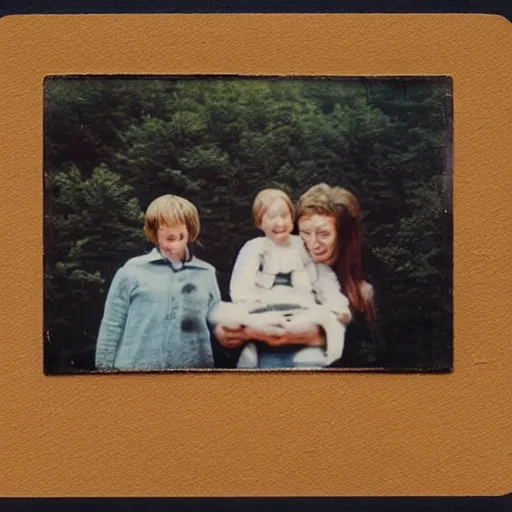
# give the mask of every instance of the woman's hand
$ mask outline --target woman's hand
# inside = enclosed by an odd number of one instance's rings
[[[377,315],[375,306],[374,297],[374,287],[368,282],[363,280],[359,284],[361,294],[365,304],[366,314],[368,319],[372,321],[376,320],[376,315]]]
[[[303,331],[299,332],[295,330],[289,331],[284,327],[269,325],[262,332],[255,327],[247,326],[228,327],[220,325],[216,325],[213,332],[220,344],[227,348],[236,348],[242,345],[249,340],[256,340],[264,342],[271,346],[280,346],[294,344],[299,344],[307,346],[324,346],[325,342],[325,336],[322,329],[316,325],[312,325]]]
[[[373,286],[369,283],[367,281],[363,280],[364,281],[361,281],[359,285],[361,294],[364,300],[368,303],[372,301],[374,296],[374,290]]]
[[[325,345],[325,334],[323,330],[319,325],[313,324],[304,325],[302,329],[293,328],[286,330],[284,334],[275,339],[274,344],[276,346],[290,345],[319,346],[321,347]]]
[[[272,346],[279,346],[283,344],[283,336],[286,331],[282,328],[274,326],[268,326],[263,332],[258,330],[257,328],[247,326],[226,327],[228,326],[216,325],[213,332],[220,344],[227,348],[236,348],[242,345],[249,340],[256,340],[264,342]]]
[[[336,313],[334,313],[336,317],[340,323],[346,326],[347,325],[351,322],[352,318],[352,315],[349,309],[347,311]]]
[[[243,344],[247,339],[247,334],[243,326],[229,327],[224,326],[220,325],[216,325],[213,330],[213,332],[220,344],[227,348],[236,348]]]

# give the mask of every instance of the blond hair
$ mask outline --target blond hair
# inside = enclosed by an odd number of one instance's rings
[[[295,213],[295,209],[292,201],[288,195],[284,191],[277,189],[270,188],[262,190],[258,193],[254,200],[252,209],[253,219],[256,227],[260,227],[263,216],[272,203],[279,199],[283,200],[289,208],[293,220]]]
[[[339,187],[332,187],[324,183],[320,183],[307,190],[299,199],[297,206],[297,217],[308,216],[315,214],[319,214],[331,216],[338,221],[347,213],[353,219],[359,219],[360,215],[360,209],[358,200],[351,192],[346,189]]]
[[[152,201],[148,207],[145,214],[144,231],[148,240],[158,246],[157,237],[157,232],[162,227],[172,227],[181,224],[185,224],[189,238],[190,243],[196,242],[200,229],[200,223],[197,208],[188,200],[172,194],[168,194],[159,197]]]

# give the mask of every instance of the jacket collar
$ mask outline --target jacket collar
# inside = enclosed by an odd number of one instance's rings
[[[211,265],[193,256],[191,260],[177,265],[171,262],[162,254],[158,248],[154,247],[151,251],[142,257],[146,261],[149,263],[162,262],[169,262],[173,267],[173,269],[178,270],[185,268],[196,268],[209,269]]]

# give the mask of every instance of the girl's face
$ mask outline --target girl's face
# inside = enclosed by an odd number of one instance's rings
[[[173,262],[177,262],[182,261],[185,255],[189,237],[187,228],[186,228],[185,224],[179,224],[172,226],[161,226],[157,232],[157,239],[158,245],[162,253]]]
[[[289,240],[289,236],[293,229],[293,219],[289,207],[283,199],[279,198],[272,202],[270,206],[266,210],[262,217],[260,227],[268,238],[278,245],[286,245]]]
[[[325,263],[331,266],[335,263],[338,256],[338,239],[336,221],[334,217],[328,215],[318,214],[300,217],[298,221],[299,233],[312,257],[316,263]]]

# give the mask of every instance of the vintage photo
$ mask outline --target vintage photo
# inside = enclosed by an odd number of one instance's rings
[[[200,370],[307,370],[450,371],[453,363],[452,80],[445,76],[369,77],[116,76],[54,76],[44,81],[44,370],[47,375],[98,372]]]

